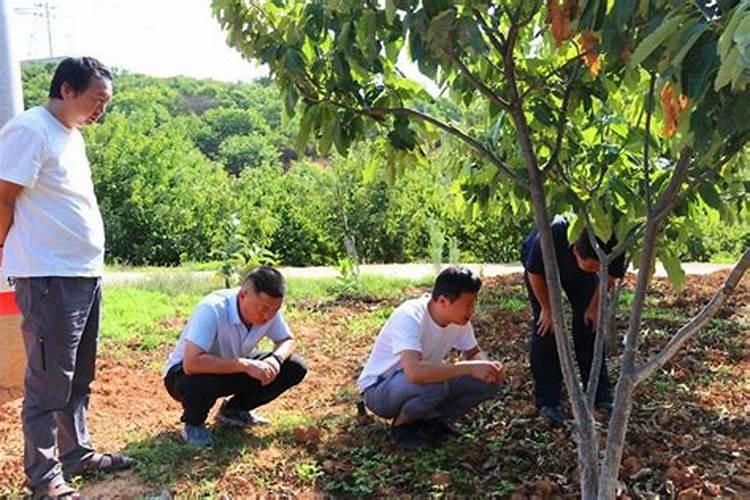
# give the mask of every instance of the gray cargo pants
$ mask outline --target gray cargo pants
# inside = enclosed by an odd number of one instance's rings
[[[52,277],[16,278],[16,301],[23,316],[22,328],[27,358],[25,378],[25,392],[22,411],[24,442],[24,465],[29,487],[33,489],[51,481],[61,474],[61,465],[67,467],[90,458],[94,452],[86,423],[86,414],[89,402],[90,384],[94,378],[98,335],[100,322],[101,278]]]
[[[462,415],[481,402],[497,396],[500,388],[500,383],[487,384],[468,375],[437,383],[414,384],[408,381],[402,368],[364,390],[363,398],[367,407],[378,416],[385,418],[394,418],[401,414],[411,421],[441,417],[452,419]]]

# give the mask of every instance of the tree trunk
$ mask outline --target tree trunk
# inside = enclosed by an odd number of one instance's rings
[[[554,334],[563,378],[571,401],[575,423],[574,434],[578,452],[581,481],[581,495],[584,500],[597,498],[598,454],[598,433],[595,426],[592,409],[586,402],[579,375],[573,362],[573,354],[572,339],[566,330],[564,321],[560,278],[547,209],[542,179],[542,174],[538,167],[530,142],[530,132],[521,108],[516,108],[512,114],[518,131],[522,150],[530,180],[529,187],[534,209],[535,222],[539,232],[546,279],[550,303],[552,309]]]

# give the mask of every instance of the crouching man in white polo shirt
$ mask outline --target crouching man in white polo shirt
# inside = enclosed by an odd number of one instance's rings
[[[182,332],[179,340],[168,361],[164,382],[169,394],[183,406],[183,439],[189,444],[201,447],[211,447],[214,439],[204,425],[209,412],[219,398],[232,396],[224,401],[216,417],[219,423],[237,427],[242,427],[269,422],[251,411],[275,399],[288,389],[301,382],[308,371],[302,359],[293,353],[295,346],[291,333],[280,311],[286,290],[285,280],[279,271],[270,267],[262,266],[249,273],[239,289],[220,290],[207,295],[196,308]],[[265,335],[275,343],[273,352],[258,352],[255,347]]]
[[[424,448],[433,441],[461,434],[451,421],[483,401],[497,396],[503,375],[503,366],[498,362],[489,361],[479,347],[470,321],[481,284],[480,278],[467,268],[454,266],[445,269],[437,276],[431,295],[407,301],[395,310],[378,335],[369,358],[358,381],[366,407],[379,416],[392,419],[391,438],[402,448],[412,450]],[[465,360],[449,363],[443,359],[453,349],[463,352]]]

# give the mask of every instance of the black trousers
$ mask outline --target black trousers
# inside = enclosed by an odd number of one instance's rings
[[[533,314],[533,322],[529,339],[531,369],[535,384],[535,402],[537,406],[559,406],[561,397],[562,377],[554,334],[542,336],[537,333],[537,322],[542,309],[531,288],[527,275],[525,273],[524,278]],[[583,383],[587,384],[593,359],[596,332],[587,326],[584,320],[584,314],[593,295],[597,290],[597,279],[592,275],[590,280],[578,284],[575,290],[564,290],[572,308],[572,326],[575,355]],[[612,402],[612,389],[606,366],[606,359],[603,358],[600,368],[600,376],[595,399],[596,403]]]
[[[264,386],[256,379],[241,373],[221,375],[211,374],[188,375],[184,373],[182,363],[173,366],[164,378],[166,388],[171,397],[183,405],[182,421],[190,425],[199,426],[204,424],[212,407],[219,398],[233,396],[227,404],[227,409],[247,411],[268,403],[303,380],[307,372],[307,368],[301,357],[292,354],[282,365],[279,373],[272,383]],[[267,352],[254,354],[250,359],[263,359],[271,355]]]

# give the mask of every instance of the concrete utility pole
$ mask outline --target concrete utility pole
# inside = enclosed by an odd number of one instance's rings
[[[23,110],[22,89],[20,73],[20,66],[13,50],[11,36],[11,15],[10,0],[0,0],[0,127],[11,118]]]

